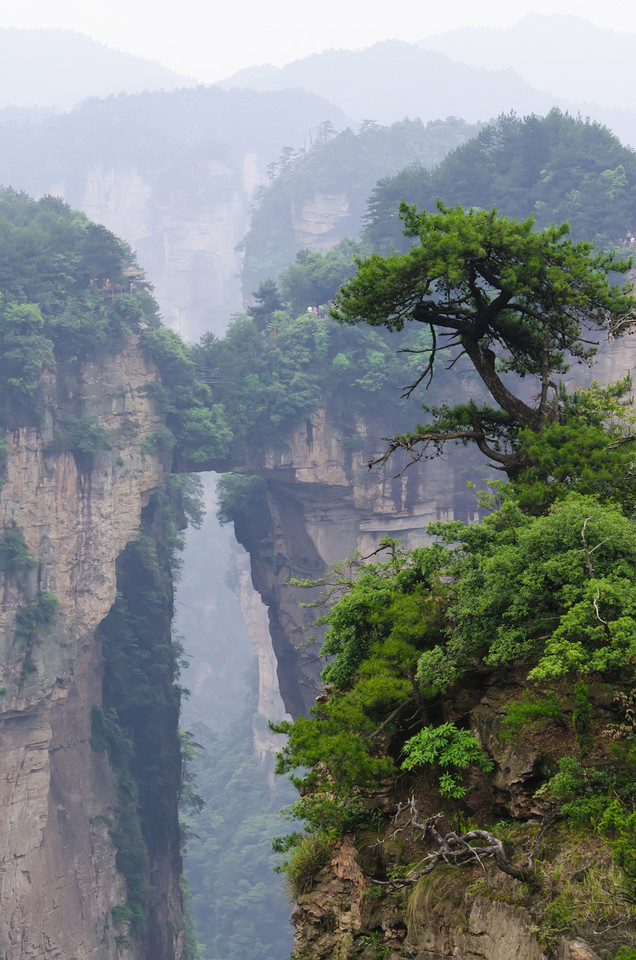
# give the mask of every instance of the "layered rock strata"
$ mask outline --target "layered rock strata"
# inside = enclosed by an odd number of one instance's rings
[[[271,636],[277,659],[280,690],[287,710],[295,716],[309,708],[319,690],[322,664],[317,658],[317,647],[310,625],[321,609],[298,606],[317,598],[319,590],[304,590],[289,583],[289,579],[320,579],[332,564],[358,552],[365,557],[373,553],[384,536],[396,537],[411,548],[429,541],[426,528],[433,520],[476,519],[477,499],[467,485],[472,459],[464,457],[460,464],[441,459],[414,465],[400,473],[405,465],[396,460],[381,468],[368,469],[368,459],[379,451],[377,438],[384,432],[380,424],[357,420],[352,444],[351,425],[337,424],[324,407],[294,430],[285,448],[267,452],[260,460],[242,466],[245,473],[261,474],[265,481],[265,494],[235,522],[236,537],[250,553],[252,580],[268,609]],[[481,464],[472,477],[477,480],[487,472]]]
[[[0,609],[0,734],[2,738],[2,772],[0,786],[0,953],[8,960],[67,960],[70,956],[90,960],[138,960],[140,954],[113,921],[112,908],[126,903],[126,885],[116,866],[116,851],[109,829],[117,817],[117,789],[106,755],[91,749],[91,711],[102,704],[102,658],[95,632],[115,600],[117,556],[138,534],[141,510],[166,476],[166,466],[143,445],[162,420],[146,390],[155,373],[133,337],[120,355],[84,366],[77,392],[84,417],[96,417],[108,433],[110,449],[99,451],[90,467],[81,469],[70,451],[54,452],[55,423],[48,413],[39,429],[24,426],[8,435],[8,460],[0,496],[0,519],[4,530],[18,528],[36,565],[17,576],[5,571]],[[59,603],[53,625],[27,635],[16,628],[16,615],[44,594],[53,594]],[[169,957],[179,956],[182,921],[178,878],[163,876],[163,901],[172,905],[164,912],[172,930]],[[56,383],[45,384],[49,402],[55,399]]]

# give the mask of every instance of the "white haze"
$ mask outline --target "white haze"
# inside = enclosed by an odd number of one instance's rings
[[[318,4],[288,0],[251,0],[219,4],[206,0],[187,0],[161,5],[154,0],[99,0],[90,4],[83,0],[0,0],[0,27],[39,28],[73,30],[134,55],[152,59],[181,74],[195,77],[203,83],[215,82],[243,68],[266,63],[278,66],[329,48],[361,49],[383,39],[399,39],[416,42],[432,35],[464,27],[489,26],[510,27],[529,13],[576,15],[606,29],[636,34],[636,4],[613,0],[599,4],[594,0],[483,0],[478,5],[472,0],[453,0],[445,4],[431,4],[418,0],[395,0],[391,3],[368,0],[325,0]]]

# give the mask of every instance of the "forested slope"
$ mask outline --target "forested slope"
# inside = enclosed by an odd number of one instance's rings
[[[335,300],[341,321],[390,328],[399,341],[411,326],[424,326],[433,338],[421,363],[421,376],[434,379],[445,358],[437,353],[437,337],[467,355],[497,406],[474,402],[429,408],[429,420],[390,439],[389,451],[406,450],[417,460],[439,457],[448,442],[475,443],[508,478],[481,497],[490,515],[479,524],[437,523],[428,528],[438,542],[410,552],[388,537],[382,554],[338,564],[321,579],[326,693],[309,715],[277,727],[290,738],[280,753],[279,772],[291,771],[301,795],[294,808],[310,833],[286,838],[288,877],[298,898],[296,956],[416,957],[425,960],[442,955],[499,957],[514,948],[521,957],[632,957],[636,928],[634,910],[635,851],[633,690],[636,643],[634,576],[633,414],[630,377],[615,386],[568,393],[557,381],[572,360],[591,361],[595,330],[619,337],[633,325],[631,287],[608,282],[613,272],[625,273],[631,264],[567,240],[567,227],[535,232],[534,224],[438,204],[437,213],[402,205],[401,216],[414,243],[404,255],[368,256]],[[519,392],[525,377],[536,383],[530,399]],[[464,917],[462,924],[449,918],[444,900]]]

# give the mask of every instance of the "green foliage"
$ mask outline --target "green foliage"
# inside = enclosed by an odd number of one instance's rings
[[[537,696],[530,691],[526,690],[522,699],[514,702],[507,707],[501,737],[506,742],[517,738],[523,729],[535,726],[545,719],[560,721],[563,716],[563,707],[554,692],[550,691],[543,697]]]
[[[233,522],[246,512],[247,506],[263,496],[266,482],[260,477],[237,474],[223,474],[217,484],[217,515],[221,524]]]
[[[201,811],[204,805],[204,799],[195,791],[196,779],[193,769],[193,763],[201,748],[199,744],[195,743],[192,733],[188,731],[179,731],[181,750],[181,774],[178,801],[179,810],[185,814]]]
[[[636,160],[632,150],[623,146],[615,135],[598,123],[574,117],[554,109],[545,117],[507,115],[481,130],[475,137],[452,152],[433,170],[415,164],[379,182],[369,201],[364,240],[380,253],[407,249],[396,213],[400,199],[431,210],[439,196],[445,203],[489,209],[494,205],[509,217],[524,218],[533,213],[539,230],[555,222],[569,221],[575,239],[595,239],[598,246],[610,247],[632,230],[636,217]]]
[[[134,257],[129,247],[117,239],[103,227],[90,222],[85,215],[72,210],[59,199],[48,197],[35,201],[16,191],[3,189],[0,197],[0,419],[9,426],[40,419],[43,410],[39,384],[44,369],[58,369],[62,377],[73,377],[78,361],[92,359],[105,351],[112,352],[121,349],[126,338],[142,321],[147,325],[157,325],[156,305],[140,284],[134,293],[124,293],[131,285],[122,275],[125,268],[134,264]]]
[[[359,247],[351,241],[344,240],[325,253],[303,250],[297,253],[295,262],[290,264],[280,273],[279,280],[282,294],[287,302],[292,315],[297,316],[306,311],[307,307],[322,307],[321,313],[326,313],[327,309],[326,305],[334,298],[341,285],[355,272],[355,256],[359,251]]]
[[[295,259],[298,248],[296,225],[300,211],[315,204],[317,193],[346,197],[347,209],[339,224],[340,236],[357,236],[368,196],[380,177],[415,160],[434,167],[446,153],[475,133],[478,129],[455,117],[424,123],[419,120],[402,120],[389,127],[367,122],[356,135],[349,128],[332,137],[322,136],[315,138],[311,148],[293,157],[283,151],[279,163],[271,165],[271,183],[257,193],[256,209],[252,213],[250,228],[244,240],[243,285],[245,291],[254,290],[260,282],[276,275]],[[304,311],[307,306],[327,302],[320,298],[302,303],[299,309]],[[393,205],[395,209],[401,193]]]
[[[298,843],[293,846],[291,854],[284,867],[291,895],[294,899],[312,889],[316,875],[327,863],[331,855],[331,849],[328,837],[320,833],[312,833],[308,835],[300,837]]]
[[[23,640],[31,641],[50,630],[54,625],[59,604],[58,598],[50,592],[41,592],[36,601],[19,608],[16,614],[15,623],[16,637]]]
[[[327,626],[322,654],[333,658],[322,675],[334,690],[326,701],[312,708],[311,717],[299,717],[293,724],[283,723],[275,729],[288,734],[287,743],[279,754],[277,772],[299,771],[291,779],[303,794],[289,812],[307,822],[314,831],[337,834],[357,827],[374,813],[366,798],[381,783],[399,774],[396,759],[385,747],[399,728],[399,716],[417,714],[418,706],[414,678],[419,652],[438,631],[439,597],[436,573],[445,550],[438,546],[407,552],[394,541],[386,537],[380,549],[388,551],[388,559],[366,563],[358,554],[345,564],[337,564],[322,582],[299,582],[299,586],[325,587],[323,601],[330,604],[328,611],[316,620],[316,627]]]
[[[539,682],[575,674],[584,675],[628,670],[633,656],[636,598],[632,585],[636,559],[636,530],[616,506],[600,504],[595,498],[572,494],[554,506],[546,516],[531,519],[510,502],[474,529],[458,523],[433,526],[434,531],[450,541],[456,540],[462,545],[449,568],[456,580],[448,607],[448,641],[422,655],[417,671],[421,684],[442,691],[469,669],[469,657],[479,654],[487,664],[496,665],[523,659],[532,666],[529,677]]]
[[[285,305],[279,293],[276,282],[270,278],[259,284],[258,290],[253,293],[255,303],[247,309],[247,314],[257,325],[261,330],[265,330],[268,324],[273,318],[275,313],[283,310]]]
[[[597,828],[608,808],[612,803],[613,777],[605,771],[584,766],[581,761],[573,757],[562,757],[558,763],[558,772],[538,791],[538,796],[551,798],[560,801],[560,809],[572,825],[581,828],[592,826]]]
[[[135,806],[137,795],[135,783],[131,776],[119,771],[118,780],[118,789],[119,809],[116,827],[109,832],[117,848],[116,860],[117,868],[126,879],[127,899],[124,917],[130,924],[130,932],[132,936],[143,933],[147,928],[147,911],[150,895],[148,849],[142,833],[138,815]]]
[[[573,917],[567,905],[559,899],[555,899],[547,904],[545,910],[545,924],[548,937],[552,937],[556,934],[561,933],[572,926]]]
[[[503,504],[480,524],[436,523],[429,529],[447,543],[408,552],[386,539],[389,560],[356,557],[335,567],[318,585],[299,581],[300,586],[324,586],[322,601],[331,604],[316,624],[327,628],[322,653],[332,658],[323,672],[330,694],[306,716],[277,728],[289,738],[279,757],[278,772],[295,771],[293,781],[303,795],[290,811],[316,831],[336,834],[355,829],[370,815],[372,790],[396,775],[399,759],[403,770],[414,771],[427,766],[436,771],[441,795],[460,800],[467,792],[461,772],[472,764],[487,774],[493,764],[472,733],[438,717],[438,698],[469,675],[472,686],[493,678],[503,665],[511,664],[537,682],[565,683],[585,677],[603,678],[629,689],[636,655],[636,597],[633,586],[636,569],[636,528],[616,506],[574,493],[555,503],[545,517],[526,514],[502,492]],[[612,795],[627,797],[633,777],[625,746],[616,745],[624,778],[603,771],[583,771],[575,760],[550,783],[572,823],[599,822]],[[567,698],[557,687],[542,696],[531,690],[509,708],[504,727],[507,740],[538,719],[561,719]],[[574,729],[584,757],[592,749],[592,707],[585,683],[574,685]],[[624,861],[629,864],[630,826],[626,826]]]
[[[562,499],[569,491],[595,495],[603,501],[614,501],[620,504],[627,514],[632,514],[636,506],[636,488],[634,484],[634,460],[633,445],[629,439],[634,433],[634,413],[631,403],[632,379],[628,376],[606,388],[596,383],[586,390],[579,389],[570,395],[560,392],[560,421],[547,425],[542,433],[524,429],[519,436],[523,465],[519,476],[513,480],[512,495],[526,511],[537,514],[545,512],[556,499]]]
[[[376,697],[385,689],[387,697],[395,696],[387,674],[397,667],[408,682],[409,672],[413,670],[415,649],[436,633],[437,572],[445,554],[443,548],[436,546],[408,552],[386,537],[380,548],[390,550],[389,560],[365,564],[362,557],[356,556],[348,563],[352,568],[338,586],[347,590],[315,623],[317,627],[326,626],[322,655],[336,658],[323,670],[323,680],[339,689],[347,689],[372,650],[375,655],[373,665],[364,671],[366,686],[377,684]],[[331,583],[341,575],[341,568],[336,564],[329,577]],[[415,632],[420,634],[417,646],[409,650]],[[432,614],[428,625],[424,626],[423,610]],[[382,661],[387,661],[388,670],[379,670]]]
[[[590,752],[594,744],[592,726],[592,705],[588,695],[588,691],[587,687],[583,681],[579,681],[575,686],[574,691],[576,705],[572,715],[572,719],[576,740],[579,746],[581,752],[581,756],[584,757]]]
[[[612,844],[615,859],[628,878],[632,881],[632,885],[636,887],[636,813],[632,813],[623,817],[617,831],[618,835]]]
[[[91,721],[91,746],[94,751],[107,753],[113,765],[116,770],[124,769],[127,762],[131,757],[134,751],[134,744],[125,736],[119,723],[117,709],[111,708],[93,707]]]
[[[166,426],[162,424],[146,437],[143,446],[143,450],[147,453],[152,454],[157,452],[161,455],[167,456],[172,454],[176,443],[176,438],[173,432]]]
[[[408,320],[424,324],[432,335],[427,361],[415,383],[431,379],[439,360],[436,335],[449,336],[467,357],[500,409],[472,402],[454,407],[430,408],[435,419],[393,439],[388,452],[402,447],[421,456],[437,456],[447,440],[472,442],[512,476],[522,467],[518,436],[521,427],[541,433],[547,424],[558,419],[558,400],[551,377],[567,370],[569,356],[589,363],[595,351],[589,345],[589,335],[604,329],[612,333],[622,332],[627,323],[620,324],[631,308],[630,286],[610,286],[609,272],[625,272],[630,264],[614,254],[594,253],[592,243],[568,241],[569,225],[551,226],[537,233],[533,218],[517,222],[498,215],[496,209],[488,211],[447,207],[440,200],[434,213],[401,203],[400,210],[407,235],[419,241],[405,253],[381,257],[375,254],[358,262],[358,274],[342,288],[335,302],[334,316],[350,325],[361,322],[401,332]],[[500,376],[506,372],[536,379],[537,400],[531,404],[522,398],[518,385],[511,387]]]
[[[299,717],[294,723],[284,722],[272,728],[276,731],[288,735],[287,743],[278,755],[277,774],[301,768],[302,772],[292,777],[292,783],[305,794],[290,807],[290,815],[306,821],[312,830],[332,834],[344,833],[365,819],[362,799],[366,790],[371,789],[384,779],[397,773],[393,763],[370,738],[375,726],[366,713],[359,697],[350,694],[346,696],[332,696],[327,704],[317,704],[310,717]]]
[[[176,333],[164,328],[144,332],[143,342],[159,371],[162,383],[155,385],[154,393],[160,405],[167,414],[167,425],[173,436],[172,442],[165,429],[156,432],[150,439],[150,446],[165,453],[173,452],[176,469],[210,469],[211,465],[227,456],[232,438],[232,432],[226,421],[225,412],[221,404],[214,403],[209,386],[198,379],[196,357]]]
[[[30,554],[21,531],[16,527],[7,527],[4,531],[0,546],[0,570],[9,575],[17,575],[25,572],[35,567],[35,562]]]
[[[403,345],[414,353],[396,356],[390,335],[383,331],[347,328],[317,315],[306,313],[293,319],[286,314],[276,313],[264,332],[253,319],[237,316],[220,342],[207,334],[192,353],[198,376],[210,385],[213,402],[219,405],[219,418],[232,432],[230,455],[235,462],[253,462],[254,455],[268,446],[285,443],[295,425],[309,421],[320,402],[327,402],[336,419],[342,418],[344,408],[348,414],[343,425],[346,433],[354,434],[356,412],[370,416],[382,415],[385,422],[396,422],[409,408],[409,402],[396,396],[394,384],[404,382],[416,368],[419,361],[417,354],[431,343],[425,331],[413,331]]]
[[[406,758],[402,764],[403,769],[412,770],[420,766],[431,766],[441,768],[444,772],[440,775],[439,782],[440,793],[444,796],[458,799],[464,797],[467,790],[458,776],[457,772],[474,764],[484,773],[493,770],[493,762],[471,731],[457,728],[453,722],[447,722],[435,727],[426,727],[404,744],[404,751]]]
[[[194,467],[202,468],[223,461],[227,456],[233,437],[232,429],[228,424],[225,410],[221,404],[212,404],[208,406],[201,405],[182,409],[169,418],[176,436],[175,452],[179,463],[190,464]]]
[[[559,761],[558,771],[537,794],[560,802],[560,810],[574,826],[584,829],[591,827],[607,839],[613,853],[615,862],[621,869],[629,884],[632,897],[636,887],[636,814],[633,809],[636,798],[636,750],[632,743],[629,757],[618,768],[600,769],[588,766],[572,757],[564,757]]]

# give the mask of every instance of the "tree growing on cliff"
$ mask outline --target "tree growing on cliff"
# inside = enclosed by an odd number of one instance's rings
[[[452,349],[451,369],[461,356],[467,356],[497,406],[477,402],[429,409],[433,419],[406,433],[390,438],[384,460],[396,450],[403,449],[415,460],[437,457],[448,441],[473,442],[500,469],[514,477],[524,465],[524,453],[519,449],[518,435],[521,428],[541,432],[560,417],[559,386],[554,377],[567,371],[571,359],[589,364],[595,354],[599,335],[620,336],[632,323],[631,285],[611,286],[610,272],[626,273],[631,263],[612,253],[595,253],[590,242],[571,243],[567,224],[535,232],[533,218],[521,221],[509,220],[492,211],[447,207],[438,200],[436,213],[403,204],[399,207],[405,234],[420,240],[405,255],[374,256],[358,261],[358,274],[342,288],[335,302],[334,316],[345,324],[362,322],[400,332],[410,320],[426,325],[432,340],[419,376],[403,391],[409,396],[422,382],[429,386],[443,350]],[[509,373],[536,381],[536,389],[524,390],[505,376]]]

